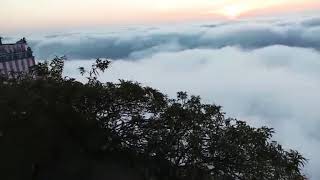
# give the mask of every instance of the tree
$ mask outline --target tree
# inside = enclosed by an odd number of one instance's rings
[[[132,174],[125,179],[157,179],[161,180],[174,179],[196,180],[205,179],[293,180],[307,179],[301,172],[306,160],[299,152],[292,150],[285,150],[276,141],[272,141],[273,129],[266,127],[256,128],[249,126],[246,122],[235,119],[226,118],[220,106],[202,103],[199,96],[190,96],[185,92],[178,92],[176,99],[171,99],[157,90],[150,87],[143,87],[139,83],[121,80],[117,83],[103,83],[98,80],[99,72],[105,71],[110,64],[109,60],[98,59],[91,69],[79,68],[80,73],[88,78],[86,83],[79,82],[72,78],[62,76],[64,58],[57,58],[50,62],[39,63],[29,73],[20,75],[13,78],[2,77],[0,83],[0,164],[0,179],[104,179],[117,179],[125,173],[117,172],[116,176],[112,177],[112,168],[116,163],[120,167],[117,171],[125,171]]]

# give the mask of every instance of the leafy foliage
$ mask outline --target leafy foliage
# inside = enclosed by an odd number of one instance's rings
[[[89,72],[84,68],[79,68],[80,73],[88,78],[86,83],[79,82],[74,79],[62,76],[64,59],[56,57],[53,61],[41,63],[35,66],[31,72],[22,76],[12,78],[2,77],[0,84],[0,179],[95,179],[93,174],[99,174],[96,170],[104,164],[111,163],[110,158],[115,157],[121,163],[121,171],[125,170],[127,162],[140,179],[176,179],[197,180],[204,179],[295,180],[306,179],[301,170],[307,160],[295,150],[285,151],[281,145],[272,140],[273,129],[267,127],[255,128],[250,126],[245,122],[234,119],[226,118],[220,106],[202,103],[199,96],[190,96],[185,92],[177,92],[177,99],[171,99],[157,90],[150,87],[143,87],[139,83],[121,80],[117,83],[101,83],[98,79],[99,72],[103,72],[110,66],[110,61],[98,59]],[[112,179],[110,173],[104,179]],[[96,179],[103,179],[103,175]],[[135,179],[131,176],[126,179]]]

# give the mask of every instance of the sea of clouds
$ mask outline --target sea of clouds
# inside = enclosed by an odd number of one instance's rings
[[[320,157],[318,153],[320,146],[320,22],[319,17],[301,17],[299,18],[276,18],[227,22],[196,23],[191,25],[176,25],[124,27],[106,29],[44,35],[35,35],[30,42],[38,59],[49,59],[56,55],[66,55],[69,59],[66,64],[66,75],[80,78],[76,70],[80,66],[89,67],[95,57],[110,58],[113,62],[109,71],[101,76],[102,81],[115,81],[122,79],[137,81],[156,88],[173,97],[177,91],[187,91],[191,94],[200,95],[204,102],[215,103],[223,106],[228,116],[245,120],[256,126],[266,125],[275,128],[276,133],[275,139],[279,141],[286,147],[298,150],[310,160],[305,170],[312,180],[320,179]]]

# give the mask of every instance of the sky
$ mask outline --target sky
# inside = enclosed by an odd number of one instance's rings
[[[33,30],[44,29],[74,28],[81,27],[100,26],[114,24],[138,24],[179,21],[203,20],[226,19],[233,19],[245,16],[253,17],[263,15],[273,15],[276,13],[289,13],[320,9],[320,4],[319,0],[267,0],[263,1],[259,0],[161,0],[157,1],[143,0],[50,0],[1,0],[0,13],[0,21],[2,31],[8,32],[29,29]]]

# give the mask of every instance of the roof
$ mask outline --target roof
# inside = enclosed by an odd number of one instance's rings
[[[24,38],[20,40],[13,44],[3,44],[1,40],[2,39],[0,36],[0,54],[10,53],[19,52],[27,51],[27,47],[28,47],[26,39]]]
[[[28,45],[26,40],[27,39],[23,38],[15,43],[13,44],[3,44],[1,41],[1,37],[0,40],[0,62],[27,58],[32,57],[33,57],[31,49]]]
[[[16,72],[17,73],[28,72],[30,68],[31,67],[35,65],[35,59],[33,55],[33,53],[30,47],[29,47],[25,38],[23,38],[15,43],[13,44],[6,44],[2,43],[1,38],[0,36],[0,75],[7,75],[10,77],[14,76]]]

